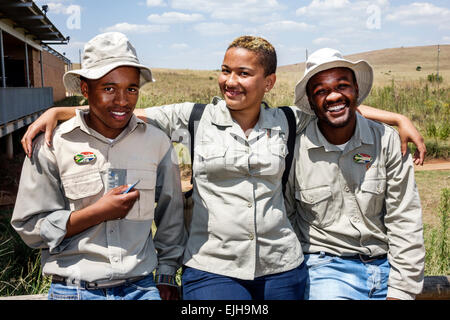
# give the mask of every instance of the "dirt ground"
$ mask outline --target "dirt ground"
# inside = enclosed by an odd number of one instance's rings
[[[431,159],[426,161],[425,161],[423,166],[416,166],[415,164],[415,171],[422,171],[441,170],[450,170],[450,160],[438,159]]]

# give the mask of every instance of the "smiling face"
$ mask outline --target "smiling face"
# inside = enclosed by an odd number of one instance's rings
[[[118,67],[99,79],[95,80],[81,80],[81,90],[83,94],[89,101],[90,111],[86,118],[87,122],[90,127],[106,137],[113,139],[117,137],[126,126],[131,118],[139,96],[139,86],[140,74],[139,69],[132,67]]]
[[[333,68],[318,73],[309,80],[307,87],[307,92],[310,105],[318,117],[321,129],[330,132],[335,128],[342,128],[353,125],[356,120],[355,114],[357,105],[358,95],[358,87],[352,70],[345,68]]]
[[[258,54],[244,48],[234,47],[227,50],[222,65],[222,71],[218,79],[220,89],[230,111],[259,110],[261,103],[266,92],[270,91],[275,83],[276,77],[274,73],[266,76],[264,68],[260,61]]]

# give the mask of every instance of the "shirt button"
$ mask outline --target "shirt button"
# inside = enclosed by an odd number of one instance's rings
[[[115,256],[112,258],[113,262],[117,263],[119,260],[120,259],[116,256]]]
[[[352,217],[352,222],[354,223],[358,223],[360,221],[358,217]]]
[[[345,192],[349,192],[350,190],[351,189],[347,186],[345,186],[344,189]]]
[[[252,208],[253,204],[252,203],[248,203],[247,207],[248,205],[248,208]]]
[[[249,240],[254,240],[254,234],[252,233],[251,232],[248,236]]]

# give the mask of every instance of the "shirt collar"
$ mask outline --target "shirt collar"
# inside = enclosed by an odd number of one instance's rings
[[[374,142],[370,130],[368,123],[368,120],[361,115],[356,111],[356,126],[355,131],[353,135],[346,146],[346,150],[352,150],[361,146],[361,144],[373,144]],[[342,151],[335,145],[330,143],[323,135],[320,130],[318,126],[318,119],[316,119],[310,123],[305,131],[306,139],[306,148],[308,149],[324,147],[326,152],[337,151]]]
[[[213,107],[214,109],[212,113],[211,120],[212,123],[218,126],[233,126],[233,120],[226,104],[225,100],[221,99],[215,96],[212,101]],[[264,129],[270,129],[281,130],[279,119],[275,118],[275,113],[270,112],[270,108],[264,101],[261,105],[260,113],[258,123],[254,126]]]
[[[85,110],[77,109],[76,114],[72,122],[65,122],[61,128],[61,134],[65,134],[70,132],[78,128],[82,131],[89,135],[94,136],[104,141],[108,141],[109,142],[107,138],[102,135],[88,126],[85,120],[84,116],[89,113],[89,110]],[[139,126],[146,129],[145,122],[138,118],[133,114],[128,124],[115,140],[118,140],[135,130]]]

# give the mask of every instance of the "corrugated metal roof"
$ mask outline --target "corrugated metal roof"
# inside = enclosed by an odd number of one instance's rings
[[[52,43],[50,44],[58,43],[65,44],[69,41],[69,37],[66,38],[46,16],[46,15],[33,1],[25,0],[0,0],[0,19],[9,19],[13,21],[16,28],[22,28],[26,30],[28,35],[30,35],[35,38],[35,41],[43,43]]]

